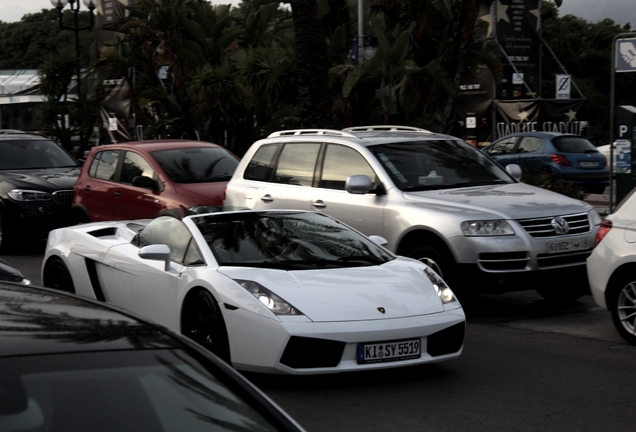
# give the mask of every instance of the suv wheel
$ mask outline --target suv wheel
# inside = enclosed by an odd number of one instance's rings
[[[428,245],[419,245],[407,252],[406,256],[419,260],[427,265],[446,281],[450,278],[452,264],[451,260],[446,258],[434,248]]]
[[[9,251],[10,244],[9,231],[6,225],[6,220],[1,210],[0,213],[0,252],[5,253]]]

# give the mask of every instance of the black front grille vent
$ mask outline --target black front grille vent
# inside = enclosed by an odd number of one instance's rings
[[[61,190],[52,193],[52,200],[54,204],[59,205],[66,206],[70,206],[73,200],[73,196],[74,192],[73,190]]]

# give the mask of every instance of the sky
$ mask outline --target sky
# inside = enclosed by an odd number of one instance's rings
[[[564,0],[560,10],[559,16],[570,14],[577,16],[593,23],[609,18],[621,26],[629,22],[631,25],[631,30],[636,32],[636,8],[634,4],[635,0]],[[19,21],[24,14],[38,12],[42,9],[48,9],[52,7],[50,0],[0,0],[0,20],[4,22],[10,22]],[[212,0],[212,4],[238,4],[240,0]],[[80,7],[84,10],[84,4]]]

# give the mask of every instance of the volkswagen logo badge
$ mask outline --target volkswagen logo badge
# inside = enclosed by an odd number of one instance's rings
[[[377,309],[380,313],[385,314],[386,311],[385,308],[381,307],[378,307]]]
[[[551,224],[557,234],[561,235],[566,234],[569,232],[569,224],[564,218],[559,216],[552,219]]]

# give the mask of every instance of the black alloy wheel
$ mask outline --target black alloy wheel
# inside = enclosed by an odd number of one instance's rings
[[[72,277],[68,269],[61,259],[57,258],[50,259],[45,266],[43,273],[43,285],[46,287],[53,288],[64,292],[75,293],[74,283],[73,282]]]
[[[636,278],[625,276],[612,282],[609,288],[609,302],[608,306],[611,310],[613,323],[621,337],[631,344],[636,346]]]
[[[80,225],[85,224],[90,222],[90,221],[87,215],[83,212],[78,211],[78,212],[73,215],[71,219],[71,225]]]
[[[4,251],[5,247],[5,243],[4,226],[4,220],[2,212],[0,210],[0,251]]]
[[[407,255],[424,263],[437,273],[442,279],[446,280],[446,278],[450,276],[450,269],[451,263],[434,248],[427,245],[422,245],[416,247],[409,251]]]
[[[212,295],[207,290],[201,289],[195,293],[188,296],[185,301],[182,309],[181,322],[181,330],[182,334],[203,346],[229,364],[231,364],[230,357],[229,343],[225,324],[219,307]]]

